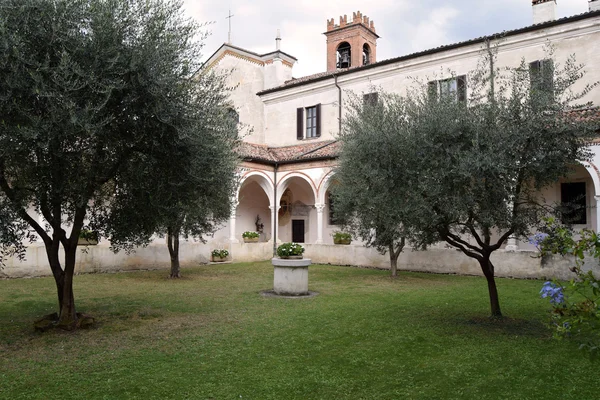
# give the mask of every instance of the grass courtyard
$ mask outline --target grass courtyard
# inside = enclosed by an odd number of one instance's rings
[[[87,275],[75,277],[75,292],[78,309],[97,318],[97,328],[70,333],[60,332],[34,333],[33,320],[57,310],[53,278],[0,281],[0,399],[547,399],[600,399],[600,364],[592,364],[577,351],[576,343],[553,340],[546,326],[548,303],[538,296],[542,281],[497,279],[505,322],[490,322],[487,289],[484,278],[400,272],[399,279],[391,280],[387,271],[317,265],[310,268],[310,289],[321,293],[312,299],[282,299],[261,297],[259,291],[272,288],[272,265],[266,263],[214,265],[183,269],[183,280],[168,280],[166,271]]]

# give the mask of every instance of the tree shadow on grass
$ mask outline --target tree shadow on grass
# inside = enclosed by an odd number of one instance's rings
[[[448,322],[456,326],[465,330],[486,335],[499,335],[524,337],[528,338],[551,339],[552,334],[549,328],[541,321],[533,319],[531,320],[515,318],[505,317],[499,319],[486,317],[474,317],[465,319],[454,319]]]

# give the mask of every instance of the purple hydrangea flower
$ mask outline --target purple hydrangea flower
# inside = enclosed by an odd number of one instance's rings
[[[554,305],[564,305],[564,297],[563,288],[553,283],[553,282],[548,281],[544,283],[540,293],[541,298],[550,298],[550,303]]]
[[[528,239],[528,242],[533,245],[537,247],[539,247],[542,243],[548,236],[548,234],[540,232],[538,232]]]

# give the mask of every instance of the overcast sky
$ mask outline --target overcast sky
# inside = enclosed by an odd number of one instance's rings
[[[207,28],[212,34],[205,42],[204,54],[206,59],[227,40],[228,30],[227,16],[230,8],[232,15],[232,44],[258,53],[264,53],[275,50],[275,40],[277,29],[281,30],[283,51],[296,57],[299,61],[294,67],[294,78],[326,71],[326,44],[324,35],[327,19],[334,18],[338,24],[340,15],[347,14],[349,22],[352,18],[352,13],[359,10],[374,22],[377,33],[381,37],[377,44],[377,61],[396,57],[442,45],[527,26],[532,24],[532,9],[531,0],[356,0],[303,0],[299,1],[265,0],[184,0],[187,13],[199,22],[212,22]],[[558,0],[557,18],[575,15],[588,11],[588,0]]]

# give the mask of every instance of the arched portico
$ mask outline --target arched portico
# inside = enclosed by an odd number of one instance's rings
[[[278,238],[285,242],[292,241],[303,243],[318,242],[317,216],[315,212],[315,205],[317,197],[317,190],[314,181],[306,174],[299,172],[292,172],[283,174],[277,186],[277,210],[275,210],[277,221]]]
[[[261,171],[249,171],[241,177],[238,191],[230,220],[230,242],[234,243],[238,243],[243,232],[248,231],[258,231],[261,236],[260,241],[269,241],[273,235],[272,228],[272,220],[271,207],[273,203],[273,198],[274,186],[270,177],[265,173]]]

